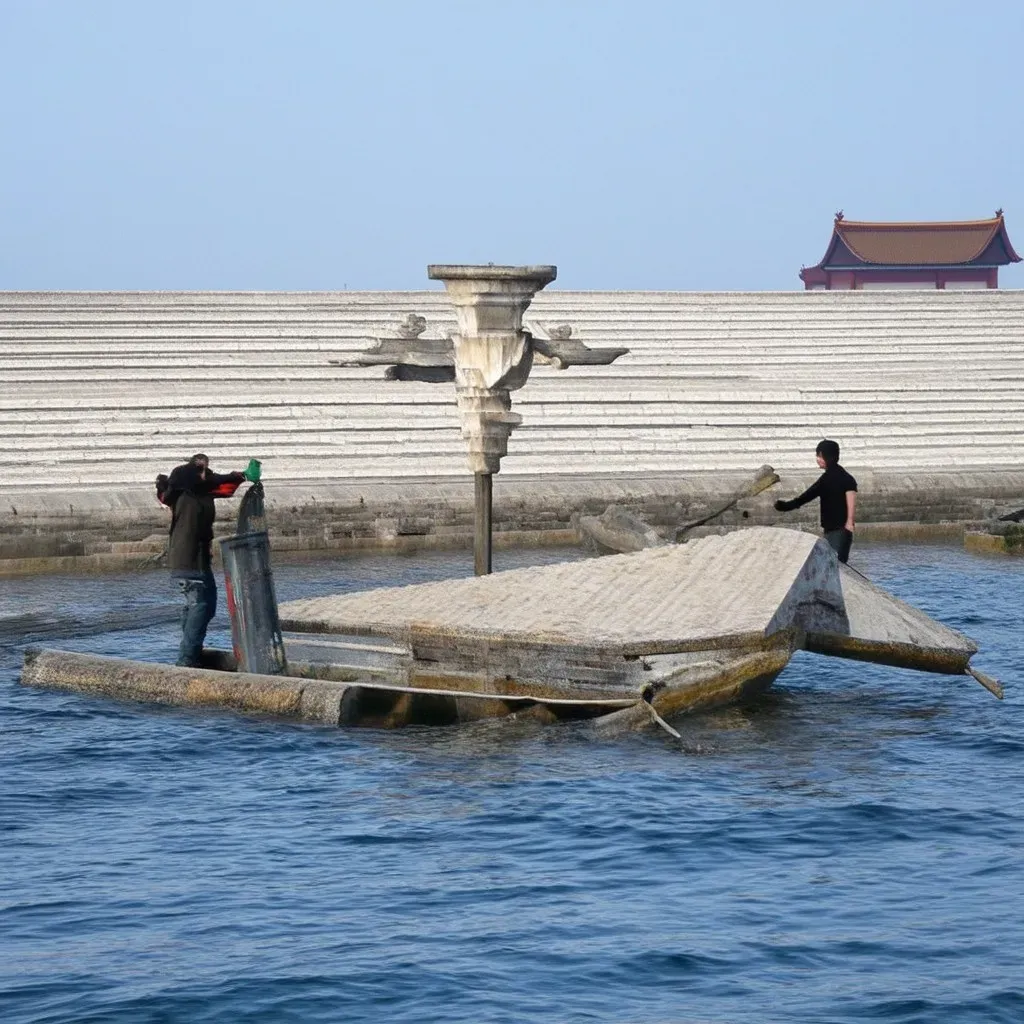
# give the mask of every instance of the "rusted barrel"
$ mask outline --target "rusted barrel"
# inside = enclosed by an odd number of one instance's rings
[[[288,673],[283,639],[280,628],[270,560],[269,535],[264,530],[230,537],[221,541],[221,548],[234,651],[241,671],[264,675],[275,675]]]

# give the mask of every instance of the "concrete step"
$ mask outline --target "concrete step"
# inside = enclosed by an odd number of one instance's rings
[[[219,410],[166,409],[159,426],[154,425],[153,413],[131,416],[122,411],[86,410],[41,413],[0,411],[0,428],[8,438],[59,435],[69,441],[93,438],[98,431],[123,436],[148,436],[156,432],[166,437],[181,432],[243,431],[247,433],[269,432],[275,436],[326,433],[333,437],[347,432],[416,431],[459,428],[455,407],[408,407],[404,413],[382,405],[375,416],[372,408],[339,416],[336,411],[311,408],[301,417],[253,407],[242,422],[235,418],[225,418]],[[533,408],[519,431],[546,430],[564,427],[591,431],[603,426],[634,431],[657,428],[691,428],[705,426],[748,428],[765,427],[783,433],[828,421],[834,429],[846,431],[872,427],[899,430],[918,428],[957,431],[971,426],[992,425],[1002,429],[1023,417],[1024,399],[996,410],[983,406],[977,408],[916,412],[912,420],[874,408],[869,412],[825,405],[819,407],[759,408],[736,406],[733,410],[698,412],[668,402],[661,406],[621,406],[619,412],[562,406]]]
[[[823,356],[849,373],[879,372],[888,367],[940,368],[958,364],[986,371],[1024,365],[1024,351],[1009,347],[1004,339],[971,346],[960,344],[938,345],[933,341],[914,348],[883,343],[873,344],[792,347],[773,353],[773,360],[786,360],[786,364],[819,374]],[[43,370],[78,368],[98,369],[128,367],[159,369],[179,367],[183,355],[198,354],[199,346],[191,342],[184,350],[179,345],[160,352],[127,345],[123,350],[109,345],[69,346],[63,351],[30,351],[8,343],[0,355],[0,367],[10,369]],[[722,346],[692,347],[677,345],[672,348],[632,350],[614,364],[620,372],[626,368],[635,373],[658,367],[705,368],[724,372],[751,372],[772,373],[763,346],[727,347]],[[294,348],[273,345],[218,347],[213,344],[202,346],[204,364],[212,369],[219,367],[248,367],[254,370],[269,366],[292,365],[318,369],[337,369],[331,362],[356,356],[362,349],[342,350],[339,346]],[[538,362],[537,369],[548,369]]]
[[[779,437],[769,430],[753,431],[710,429],[701,432],[604,435],[586,438],[546,433],[514,435],[519,442],[518,451],[524,455],[563,454],[569,442],[576,452],[593,454],[610,453],[674,452],[689,455],[712,454],[726,444],[735,450],[801,453],[805,463],[818,437],[810,432]],[[234,453],[245,462],[248,457],[322,459],[370,456],[385,463],[400,456],[437,454],[461,459],[466,452],[461,438],[455,431],[437,433],[428,445],[422,435],[404,437],[366,435],[332,439],[250,437],[240,433],[205,438],[216,443],[201,446],[210,452]],[[124,453],[131,452],[134,458],[181,461],[204,439],[194,435],[168,439],[151,437],[122,443],[100,439],[87,448],[70,448],[51,443],[25,442],[23,463],[36,459],[47,464],[106,461],[113,467]],[[843,444],[863,458],[869,450],[872,458],[890,448],[947,448],[952,452],[1001,445],[1004,450],[1018,446],[1024,438],[1024,430],[1000,430],[995,428],[952,438],[945,433],[857,434]],[[5,470],[5,477],[16,472],[15,464]]]
[[[807,471],[814,442],[825,433],[839,437],[851,462],[875,468],[1002,466],[1019,442],[1024,386],[1024,292],[946,293],[574,293],[542,292],[528,312],[527,324],[573,323],[577,336],[593,345],[626,344],[632,351],[613,366],[555,371],[540,365],[513,404],[526,421],[513,435],[502,472],[564,477],[568,473],[750,469],[763,461]],[[381,370],[331,367],[327,360],[364,349],[375,335],[389,335],[409,311],[426,316],[430,337],[455,327],[447,295],[437,289],[402,293],[0,293],[0,443],[20,456],[8,462],[0,487],[69,485],[105,488],[133,479],[141,486],[197,448],[207,449],[221,468],[262,456],[269,479],[357,479],[368,476],[464,478],[465,456],[451,387],[383,382]]]
[[[101,438],[77,438],[11,433],[6,441],[22,460],[79,459],[83,453],[116,461],[119,456],[158,450],[180,460],[197,447],[248,451],[268,457],[286,453],[319,456],[370,454],[386,460],[392,453],[443,453],[458,456],[466,450],[457,426],[429,430],[340,432],[263,432],[238,429],[229,430],[162,432],[158,436],[105,430]],[[661,451],[700,452],[707,446],[746,444],[809,451],[827,426],[818,423],[799,430],[782,430],[766,425],[759,427],[709,425],[639,430],[609,426],[598,433],[591,428],[544,425],[521,429],[515,433],[516,451],[526,454],[572,450],[577,453]],[[843,433],[843,445],[856,452],[877,451],[891,443],[926,447],[944,443],[948,448],[968,448],[1005,441],[1008,445],[1024,431],[992,423],[984,425],[922,427],[849,426]]]
[[[604,456],[590,471],[605,474],[625,474],[635,478],[638,474],[750,472],[767,460],[784,474],[807,474],[806,449],[802,459],[762,448],[750,451],[716,451],[683,456],[679,453],[614,453]],[[464,458],[425,458],[417,454],[391,461],[383,472],[379,460],[368,458],[345,461],[317,459],[279,459],[276,475],[266,475],[268,485],[277,480],[312,483],[427,477],[452,480],[471,479]],[[170,469],[182,456],[178,453],[174,458],[156,459],[153,463],[116,472],[109,466],[79,463],[48,464],[20,467],[5,480],[4,489],[29,489],[48,488],[57,493],[64,487],[108,488],[121,489],[129,485],[150,489],[156,472]],[[909,465],[916,471],[1000,469],[1006,465],[1006,447],[1002,445],[992,448],[981,448],[965,453],[950,453],[947,448],[906,448],[873,453],[870,462],[848,462],[848,468],[859,477],[870,471],[904,472]],[[509,455],[501,476],[528,475],[566,479],[564,453],[546,456]],[[231,459],[217,457],[216,464],[224,466],[233,464]]]

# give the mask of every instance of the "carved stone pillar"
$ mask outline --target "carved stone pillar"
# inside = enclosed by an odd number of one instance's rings
[[[533,349],[530,336],[522,327],[522,317],[536,292],[556,278],[555,266],[432,265],[427,268],[429,278],[443,281],[457,312],[458,331],[453,337],[456,394],[463,434],[469,446],[469,464],[474,473],[494,474],[500,471],[500,459],[507,453],[508,437],[522,418],[511,411],[511,391],[524,386],[533,364]]]

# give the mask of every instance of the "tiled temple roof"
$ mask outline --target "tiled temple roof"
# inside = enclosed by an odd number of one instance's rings
[[[921,222],[871,222],[849,221],[837,214],[831,239],[825,255],[817,267],[824,269],[845,268],[861,266],[884,267],[942,266],[959,267],[974,265],[994,266],[1020,261],[1007,235],[1002,210],[994,217],[986,220]]]

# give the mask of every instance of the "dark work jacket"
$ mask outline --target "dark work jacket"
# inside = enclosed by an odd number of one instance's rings
[[[216,515],[215,500],[211,491],[219,484],[243,480],[242,473],[233,473],[224,475],[213,473],[208,468],[204,480],[194,465],[188,463],[174,468],[169,477],[165,501],[173,508],[168,553],[168,567],[174,573],[202,574],[210,570],[213,527]]]
[[[844,529],[847,519],[846,492],[857,491],[857,483],[853,476],[837,463],[826,468],[824,472],[810,488],[792,500],[779,502],[780,510],[789,511],[800,507],[816,498],[820,498],[820,523],[825,532]]]

